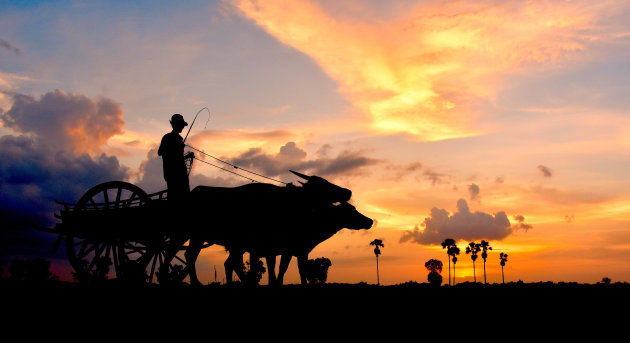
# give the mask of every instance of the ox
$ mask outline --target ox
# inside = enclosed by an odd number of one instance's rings
[[[255,183],[231,188],[198,186],[190,192],[189,204],[194,212],[210,214],[210,218],[192,218],[185,224],[190,228],[173,239],[171,246],[174,249],[190,239],[189,247],[186,252],[187,271],[190,276],[191,284],[199,284],[196,274],[195,263],[204,242],[221,245],[232,251],[256,251],[261,245],[272,244],[280,237],[290,234],[291,230],[302,225],[305,211],[312,210],[324,204],[349,201],[352,191],[333,184],[320,177],[306,175],[292,171],[295,174],[306,180],[302,187],[289,186],[281,187],[269,184]],[[168,251],[163,266],[167,266],[169,261],[173,258],[175,251]]]
[[[273,232],[268,233],[267,240],[256,246],[232,246],[229,257],[226,261],[226,276],[230,281],[232,270],[236,271],[239,277],[244,280],[242,272],[242,256],[245,251],[249,251],[252,256],[265,256],[267,261],[270,284],[275,285],[282,285],[284,275],[293,256],[298,258],[298,267],[302,284],[306,284],[305,264],[308,259],[308,255],[317,245],[331,237],[343,228],[347,228],[353,230],[370,229],[373,224],[373,220],[358,212],[355,207],[347,203],[321,205],[317,208],[304,210],[300,213],[301,223],[299,229]],[[282,255],[277,278],[275,276],[275,260],[277,255]]]

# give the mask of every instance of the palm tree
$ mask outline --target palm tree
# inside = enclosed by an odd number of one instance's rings
[[[468,246],[466,248],[466,254],[471,254],[471,258],[473,262],[474,282],[476,283],[475,262],[478,256],[477,255],[480,250],[481,252],[480,244],[474,242],[470,242]]]
[[[502,275],[503,285],[505,282],[504,278],[504,274],[503,267],[504,267],[506,262],[507,262],[508,255],[502,252],[500,254],[500,264],[502,268]]]
[[[449,260],[449,287],[451,284],[450,263],[451,259],[450,258],[451,254],[449,252],[450,248],[455,245],[455,241],[454,240],[450,238],[446,238],[441,244],[443,249],[447,248],[447,252]]]
[[[377,285],[380,285],[379,271],[378,264],[378,257],[381,253],[379,246],[384,248],[384,245],[380,239],[375,239],[369,244],[375,246],[374,251],[374,252],[376,256],[377,272]]]
[[[490,247],[489,242],[484,241],[486,240],[482,240],[480,246],[482,250],[482,256],[484,263],[484,284],[487,284],[486,273],[486,260],[488,255],[487,254],[487,250],[492,250],[492,247]]]
[[[453,268],[453,280],[452,284],[455,285],[455,266],[458,259],[456,255],[459,255],[460,253],[460,249],[455,245],[453,245],[453,246],[449,248],[447,252],[449,256],[452,256]]]

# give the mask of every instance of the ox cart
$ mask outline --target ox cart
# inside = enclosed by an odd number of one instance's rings
[[[148,194],[135,185],[120,181],[102,183],[89,190],[74,204],[56,201],[64,207],[56,217],[62,221],[48,231],[58,235],[56,247],[64,240],[69,261],[78,277],[102,276],[103,266],[113,265],[113,271],[118,278],[153,282],[155,275],[160,281],[169,280],[180,281],[189,274],[191,283],[198,284],[194,265],[200,250],[213,244],[223,245],[230,253],[226,264],[226,275],[230,280],[232,271],[236,271],[241,279],[242,259],[243,252],[266,258],[270,266],[275,265],[275,256],[282,255],[285,262],[281,263],[280,281],[292,256],[298,256],[298,268],[314,247],[343,228],[355,230],[371,228],[373,221],[361,214],[349,202],[352,192],[315,175],[310,176],[290,170],[305,181],[300,188],[288,183],[283,187],[262,183],[252,183],[236,187],[215,187],[199,186],[192,190],[189,199],[182,203],[167,202],[167,191]],[[210,228],[204,220],[181,218],[183,206],[195,213],[205,212],[207,208],[220,215],[213,216]],[[274,273],[270,273],[270,284],[276,279]]]
[[[121,181],[110,181],[98,185],[90,189],[75,203],[55,201],[64,208],[54,216],[60,220],[54,227],[45,231],[59,235],[55,244],[55,251],[64,241],[68,260],[74,271],[75,276],[84,277],[105,276],[108,270],[118,278],[134,279],[153,282],[155,276],[159,276],[160,270],[168,270],[169,277],[183,279],[185,275],[185,259],[181,256],[186,246],[173,247],[174,235],[180,233],[182,229],[177,222],[177,216],[173,214],[174,206],[167,201],[167,190],[148,194],[136,185]],[[168,251],[175,252],[175,256],[166,256]]]

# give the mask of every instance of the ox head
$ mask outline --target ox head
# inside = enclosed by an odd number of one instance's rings
[[[370,229],[373,224],[373,220],[357,211],[354,206],[346,202],[344,202],[333,205],[326,214],[327,219],[337,226],[353,230]]]
[[[330,182],[323,178],[316,176],[310,176],[291,170],[289,171],[308,182],[298,181],[303,185],[303,189],[311,196],[315,198],[323,201],[332,203],[337,202],[346,202],[350,200],[352,193],[349,189],[341,187]]]

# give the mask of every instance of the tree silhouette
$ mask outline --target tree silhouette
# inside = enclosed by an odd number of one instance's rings
[[[484,284],[487,284],[486,273],[486,266],[487,252],[488,250],[492,250],[492,246],[491,248],[488,241],[487,243],[485,240],[482,240],[480,244],[480,248],[482,249],[482,253],[481,255],[484,262]]]
[[[471,258],[473,262],[473,267],[474,281],[476,284],[475,260],[476,262],[478,252],[481,251],[480,244],[474,242],[470,242],[468,246],[466,248],[466,254],[471,254]]]
[[[74,279],[79,282],[102,282],[108,279],[107,278],[112,262],[110,258],[105,256],[100,256],[93,259],[94,267],[92,271],[88,271],[89,262],[86,260],[81,260],[77,263],[81,265],[81,266],[71,273]]]
[[[186,275],[186,272],[183,265],[172,265],[170,269],[164,269],[161,271],[156,272],[158,281],[159,279],[160,284],[181,284]],[[148,280],[148,275],[146,275],[146,271],[142,275],[139,270],[136,276],[136,281],[141,281],[144,277],[144,280]],[[165,275],[160,276],[161,273],[165,273]]]
[[[443,263],[441,261],[433,259],[431,259],[425,263],[425,267],[429,270],[428,279],[429,283],[434,286],[440,286],[442,282],[442,276],[440,275],[443,267]]]
[[[500,264],[502,268],[502,278],[503,284],[505,284],[504,275],[504,271],[503,271],[505,264],[508,260],[508,255],[502,252],[500,254]]]
[[[327,274],[328,270],[331,265],[331,262],[328,258],[322,257],[321,258],[311,259],[307,260],[305,264],[306,270],[306,278],[308,283],[311,284],[325,283],[327,279]]]
[[[374,252],[376,256],[377,274],[377,285],[380,285],[379,271],[378,262],[378,257],[380,254],[381,253],[379,247],[384,247],[382,240],[378,239],[374,239],[370,244],[370,245],[375,245]]]
[[[243,267],[243,271],[246,279],[248,283],[255,285],[259,283],[263,275],[267,271],[263,263],[259,258],[255,258],[250,265],[250,261],[246,261]]]
[[[50,272],[50,262],[42,258],[36,258],[29,260],[13,260],[10,265],[9,268],[10,279],[34,282],[53,281],[59,279]]]
[[[457,256],[458,255],[460,254],[460,250],[455,244],[448,249],[447,254],[451,257],[453,264],[453,280],[452,284],[455,285],[455,266],[458,259]]]
[[[447,249],[447,252],[449,264],[448,266],[449,270],[449,287],[451,284],[451,275],[450,270],[451,270],[450,266],[451,256],[450,251],[449,253],[451,247],[455,245],[455,241],[454,240],[450,238],[446,238],[441,244],[441,245],[443,249]]]

